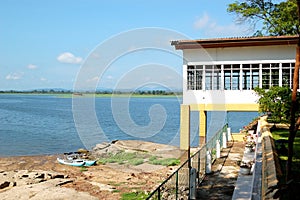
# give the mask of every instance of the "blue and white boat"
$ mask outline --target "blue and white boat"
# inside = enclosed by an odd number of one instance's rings
[[[81,160],[82,159],[77,159],[71,160],[67,159],[57,158],[57,161],[62,164],[73,166],[77,166],[78,167],[83,166],[85,165],[85,161]]]
[[[57,159],[59,163],[74,166],[91,166],[96,164],[96,160],[90,160],[82,157],[81,153],[77,152],[71,152],[67,153],[64,153],[64,158],[57,158]]]

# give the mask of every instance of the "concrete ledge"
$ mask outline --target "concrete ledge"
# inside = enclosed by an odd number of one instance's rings
[[[274,199],[273,197],[275,193],[276,193],[278,189],[275,189],[271,191],[270,188],[274,188],[278,183],[278,177],[282,175],[282,171],[281,173],[278,157],[278,156],[275,150],[274,140],[272,137],[271,133],[267,130],[264,135],[262,145],[263,145],[262,164],[262,198],[265,199]]]

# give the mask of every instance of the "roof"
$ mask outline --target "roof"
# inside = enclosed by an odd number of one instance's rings
[[[298,35],[294,35],[290,36],[273,36],[251,37],[246,37],[224,38],[205,39],[187,40],[181,40],[171,41],[171,45],[175,46],[176,49],[187,49],[208,48],[214,48],[235,47],[257,46],[282,45],[292,45],[297,44],[299,37]]]

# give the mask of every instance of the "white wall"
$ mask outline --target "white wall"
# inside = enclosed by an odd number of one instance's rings
[[[223,61],[237,61],[260,60],[284,60],[295,59],[296,51],[296,45],[282,46],[269,46],[247,47],[241,47],[221,48],[199,49],[183,49],[183,55],[186,62],[183,63],[187,64],[189,62],[200,62]]]
[[[184,98],[183,99],[183,104],[225,104],[223,103],[230,104],[252,104],[257,103],[258,97],[253,90],[208,90],[204,91],[200,90],[184,90],[183,93]]]
[[[255,61],[263,63],[263,62],[289,60],[290,63],[295,59],[296,49],[296,45],[288,45],[284,46],[269,46],[247,47],[222,48],[200,49],[183,49],[184,60],[185,59],[183,67],[183,104],[221,104],[225,103],[234,104],[234,103],[241,104],[251,104],[257,102],[258,98],[252,90],[222,90],[218,91],[204,90],[186,90],[187,86],[187,80],[186,82],[187,72],[187,65],[214,63],[214,62],[219,64],[223,63],[232,64]]]

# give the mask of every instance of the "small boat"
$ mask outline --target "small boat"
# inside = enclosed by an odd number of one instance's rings
[[[81,159],[77,159],[71,160],[67,159],[57,158],[57,161],[62,164],[73,166],[77,166],[78,167],[83,166],[85,165],[85,161]]]
[[[96,164],[96,160],[90,160],[86,158],[85,159],[85,155],[78,152],[67,152],[69,153],[64,153],[64,157],[62,158],[58,158],[58,162],[62,163],[63,164],[74,166],[91,166]]]

